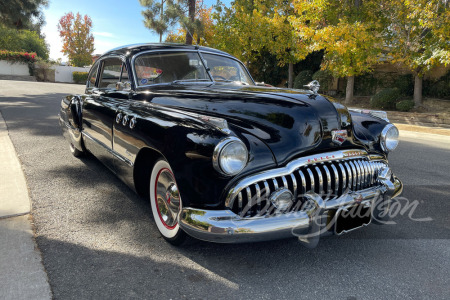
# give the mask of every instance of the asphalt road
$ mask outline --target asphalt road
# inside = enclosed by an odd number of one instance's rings
[[[317,299],[450,299],[450,137],[402,132],[402,142],[390,158],[392,169],[406,184],[402,200],[412,205],[394,218],[396,225],[372,226],[339,237],[323,238],[316,249],[306,249],[294,239],[260,243],[235,245],[224,245],[193,241],[183,248],[170,247],[159,235],[152,219],[149,204],[137,196],[94,158],[75,159],[69,152],[68,144],[62,137],[57,118],[60,99],[67,94],[84,91],[82,86],[62,84],[0,81],[0,110],[7,123],[10,135],[25,171],[32,201],[37,244],[40,249],[55,299],[130,299],[134,298],[161,299],[230,299],[239,298],[272,299],[312,298]]]

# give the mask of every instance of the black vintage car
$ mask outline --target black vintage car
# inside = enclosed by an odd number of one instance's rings
[[[164,238],[174,244],[180,244],[187,234],[198,239],[223,243],[230,243],[269,240],[295,236],[307,246],[316,246],[320,236],[344,233],[374,223],[381,223],[389,217],[391,199],[402,192],[402,183],[391,173],[386,156],[398,145],[398,129],[387,121],[385,112],[350,110],[328,97],[317,94],[318,82],[312,82],[305,90],[283,89],[257,85],[241,62],[229,54],[211,48],[170,44],[140,44],[113,49],[98,59],[90,71],[84,95],[69,95],[61,101],[60,124],[74,157],[90,152],[140,195],[149,198],[155,223]]]

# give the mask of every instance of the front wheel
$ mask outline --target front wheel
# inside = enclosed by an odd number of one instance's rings
[[[158,229],[162,236],[170,243],[174,245],[179,245],[183,243],[186,237],[186,233],[179,227],[179,216],[181,212],[182,204],[179,192],[172,169],[166,160],[160,159],[154,165],[150,178],[150,200],[153,216]]]

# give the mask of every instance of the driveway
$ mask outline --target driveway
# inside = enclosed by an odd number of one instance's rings
[[[232,299],[236,298],[275,299],[310,298],[317,299],[450,299],[450,140],[448,136],[428,135],[421,133],[401,132],[401,143],[390,159],[393,170],[405,183],[402,209],[394,220],[396,225],[372,226],[338,237],[323,238],[316,249],[306,249],[294,239],[251,244],[223,245],[194,241],[182,248],[172,247],[160,237],[152,219],[148,201],[137,196],[93,157],[77,159],[70,154],[68,144],[62,137],[57,118],[60,99],[67,94],[82,92],[84,88],[78,85],[6,81],[0,81],[0,110],[7,124],[10,135],[23,166],[30,192],[37,244],[40,249],[55,299],[126,299],[130,298],[165,299]]]

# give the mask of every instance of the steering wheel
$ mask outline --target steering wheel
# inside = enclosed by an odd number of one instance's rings
[[[226,81],[228,80],[222,76],[216,75],[212,77],[214,78],[212,79],[217,80],[215,79]]]

